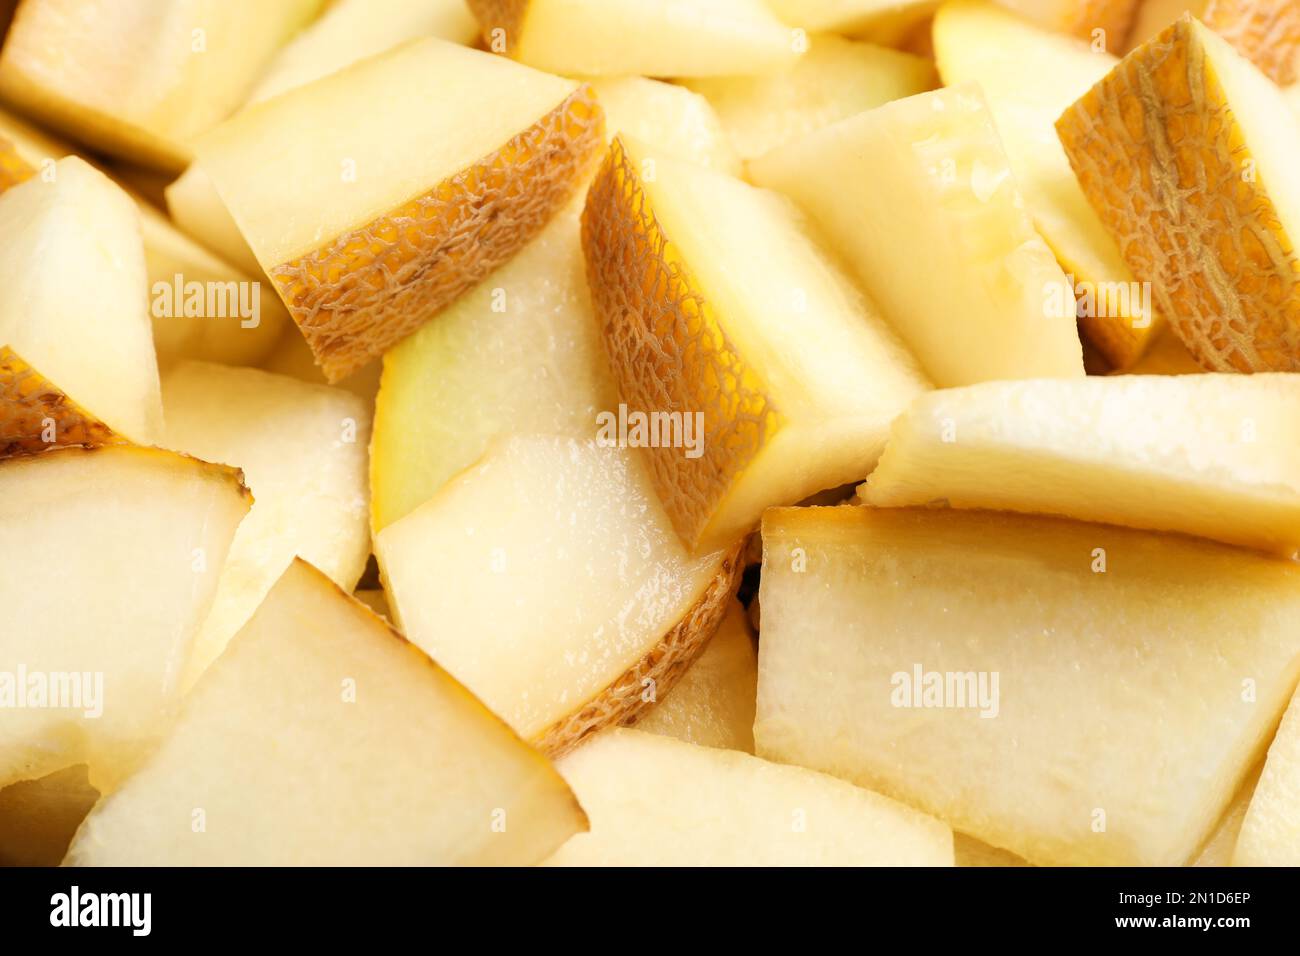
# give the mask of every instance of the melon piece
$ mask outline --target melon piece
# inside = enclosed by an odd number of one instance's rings
[[[1104,49],[1121,50],[1128,32],[1132,27],[1141,0],[996,0],[1000,5],[1053,31],[1096,42]]]
[[[1058,119],[1058,132],[1085,194],[1115,239],[1134,276],[1152,285],[1155,304],[1203,367],[1223,371],[1300,371],[1300,258],[1293,247],[1300,234],[1300,177],[1293,158],[1300,153],[1300,125],[1292,121],[1286,101],[1279,89],[1221,38],[1197,21],[1183,18],[1128,56]]]
[[[332,383],[342,379],[407,336],[517,252],[566,203],[595,160],[601,143],[602,112],[589,87],[435,38],[417,40],[250,107],[204,136],[198,144],[199,159]]]
[[[360,400],[342,389],[306,383],[254,369],[188,362],[179,365],[162,380],[166,425],[164,441],[169,448],[241,468],[256,502],[233,541],[212,608],[196,641],[184,676],[187,688],[213,662],[253,613],[296,555],[304,558],[349,593],[357,584],[369,555],[366,472],[371,410]]]
[[[53,867],[59,865],[75,832],[100,795],[88,782],[87,767],[79,764],[35,780],[20,781],[0,790],[0,867]]]
[[[919,56],[866,43],[853,42],[829,33],[812,37],[807,52],[792,65],[779,72],[754,76],[715,77],[688,81],[688,87],[705,96],[714,107],[741,158],[747,160],[845,118],[887,102],[931,89],[935,84],[933,64]]]
[[[768,0],[769,5],[780,18],[790,25],[811,32],[831,32],[870,40],[877,43],[894,46],[900,45],[917,33],[939,5],[939,0]]]
[[[799,54],[790,31],[768,10],[765,0],[467,0],[478,20],[486,46],[497,53],[504,53],[535,68],[557,73],[588,76],[640,74],[661,77],[703,76],[766,72],[793,61]]]
[[[882,796],[819,773],[763,761],[748,754],[703,747],[633,730],[611,729],[562,761],[559,768],[590,816],[590,831],[574,836],[546,864],[556,866],[953,866],[952,832],[946,824]]]
[[[8,345],[81,407],[132,442],[151,443],[158,438],[161,421],[158,373],[148,312],[145,265],[139,213],[130,198],[102,174],[78,158],[68,157],[47,168],[47,173],[6,190],[0,197],[0,345]]]
[[[1232,858],[1233,866],[1300,866],[1300,692],[1292,700],[1269,747],[1266,760],[1241,824]]]
[[[202,164],[195,161],[174,181],[164,191],[168,213],[180,229],[244,271],[256,275],[262,274],[262,267]]]
[[[709,99],[680,85],[637,76],[596,78],[591,83],[605,112],[607,137],[625,133],[643,143],[651,144],[656,155],[688,161],[736,176],[742,174],[742,165],[725,128]]]
[[[78,763],[89,764],[92,785],[104,790],[130,771],[156,740],[179,695],[179,676],[216,588],[217,579],[236,528],[251,504],[237,471],[158,450],[124,446],[57,449],[0,462],[0,596],[9,622],[0,638],[0,701],[3,705],[5,733],[0,743],[0,785],[39,777]]]
[[[92,147],[161,169],[178,172],[189,162],[194,138],[217,123],[244,101],[257,77],[281,44],[319,12],[323,0],[180,0],[163,4],[152,0],[25,0],[0,51],[0,96]]]
[[[937,386],[952,387],[993,379],[1082,376],[1082,354],[1073,311],[1058,304],[1074,302],[1073,291],[1051,251],[1034,229],[986,102],[977,87],[961,86],[920,94],[853,116],[750,162],[748,171],[757,184],[785,192],[803,207],[849,264]]]
[[[697,745],[753,753],[754,746],[752,729],[755,711],[757,672],[756,647],[743,606],[733,599],[718,630],[699,657],[681,677],[672,691],[643,713],[634,723],[638,730],[672,737]]]
[[[648,148],[620,135],[589,191],[583,217],[583,244],[594,307],[620,395],[619,435],[648,448],[654,485],[676,531],[690,548],[723,547],[752,530],[766,506],[795,502],[870,472],[881,450],[889,420],[928,385],[907,352],[870,303],[817,242],[799,211],[785,198],[699,166],[649,156]],[[640,437],[632,431],[637,421],[648,423]]]
[[[1225,867],[1231,865],[1232,858],[1246,814],[1263,769],[1265,761],[1261,760],[1254,766],[1240,785],[1229,806],[1224,812],[1210,837],[1187,865],[1197,867]]]
[[[1151,307],[1150,287],[1137,282],[1122,258],[1117,244],[1083,194],[1054,129],[1055,120],[1119,62],[1113,56],[1074,39],[1042,30],[987,2],[953,0],[939,10],[933,28],[936,58],[942,78],[949,86],[976,81],[984,93],[1035,226],[1052,249],[1075,290],[1077,302],[1062,301],[1064,313],[1077,315],[1081,329],[1113,368],[1125,369],[1137,361],[1163,326]]]
[[[305,562],[295,559],[223,657],[194,689],[170,734],[143,769],[97,806],[81,827],[65,861],[69,865],[291,865],[529,865],[540,861],[586,824],[584,814],[555,770],[435,664],[407,644],[378,617]]]
[[[985,384],[923,395],[896,420],[881,463],[858,493],[863,502],[884,508],[941,503],[952,507],[1046,513],[1147,529],[1180,532],[1291,556],[1300,546],[1300,424],[1300,376],[1205,374],[1178,376],[1120,376]]]
[[[17,455],[44,451],[54,446],[119,444],[125,442],[102,422],[72,401],[68,396],[7,346],[0,346],[0,459]]]
[[[758,755],[840,776],[938,816],[959,830],[1041,865],[1182,865],[1209,835],[1251,765],[1259,758],[1300,674],[1300,565],[1208,541],[1055,519],[977,512],[838,507],[770,510],[764,517],[763,614],[755,737]],[[1142,746],[1116,747],[1139,728]]]
[[[1131,37],[1130,51],[1147,42],[1184,14],[1191,14],[1221,36],[1278,84],[1287,85],[1300,80],[1300,2],[1294,0],[1183,0],[1146,0]]]
[[[405,635],[448,669],[526,739],[549,752],[560,753],[591,732],[632,717],[668,692],[717,628],[736,589],[741,568],[736,550],[689,555],[675,536],[635,451],[569,438],[519,437],[508,439],[410,514],[379,532],[374,547],[396,623]]]

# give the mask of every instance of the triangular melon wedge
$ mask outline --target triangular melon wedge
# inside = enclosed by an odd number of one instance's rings
[[[149,762],[118,791],[101,802],[83,824],[64,862],[74,865],[530,865],[543,859],[586,824],[583,812],[555,770],[441,669],[308,564],[298,559],[291,565],[229,649],[191,693],[172,731]]]
[[[1242,819],[1231,861],[1233,866],[1300,866],[1300,692],[1292,700],[1269,748],[1263,769]]]
[[[402,340],[513,255],[566,204],[598,156],[604,119],[590,87],[435,38],[422,38],[248,108],[204,136],[197,146],[200,161],[332,383],[341,379]]]
[[[743,606],[733,599],[720,626],[699,657],[685,672],[671,690],[634,721],[637,730],[676,738],[694,744],[752,753],[754,748],[752,726],[754,721],[757,675],[757,657],[755,644]]]
[[[790,33],[767,8],[764,0],[467,0],[478,20],[485,44],[496,53],[505,53],[534,67],[556,73],[593,76],[639,74],[656,77],[702,76],[765,72],[793,61],[798,55]]]
[[[901,804],[823,774],[767,762],[744,753],[702,747],[633,730],[615,729],[600,735],[558,765],[590,816],[591,830],[572,838],[546,864],[553,866],[949,866],[953,863],[952,833],[947,825]]]
[[[1052,519],[974,512],[838,507],[771,510],[765,515],[759,689],[755,736],[758,755],[842,776],[941,817],[958,829],[1042,865],[1181,865],[1202,845],[1259,755],[1300,677],[1300,565],[1208,541]]]
[[[925,26],[926,20],[939,5],[939,0],[767,0],[773,11],[788,24],[811,32],[831,32],[870,40],[880,44],[899,45]]]
[[[0,789],[0,867],[51,867],[59,865],[77,828],[99,797],[99,793],[89,784],[86,766],[79,764],[35,780],[25,780]]]
[[[0,52],[0,92],[6,100],[93,147],[163,170],[180,171],[191,157],[192,138],[218,122],[239,105],[277,48],[320,10],[324,0],[173,0],[164,4],[146,0],[24,0]]]
[[[1161,328],[1159,317],[1152,314],[1150,296],[1134,278],[1113,239],[1081,189],[1054,129],[1057,117],[1116,65],[1118,59],[1081,41],[1040,29],[991,3],[974,0],[955,0],[944,5],[936,16],[933,31],[936,61],[943,79],[949,86],[976,81],[984,92],[1033,222],[1070,278],[1079,300],[1074,311],[1084,332],[1114,368],[1126,368],[1137,360]]]
[[[1076,330],[1073,292],[1051,251],[1033,227],[989,108],[978,88],[967,85],[920,94],[853,116],[750,162],[749,171],[755,183],[787,193],[803,207],[846,261],[938,387],[950,387],[993,379],[1083,376],[1082,351]]]
[[[786,69],[769,74],[689,80],[688,87],[706,96],[716,109],[741,158],[747,160],[839,120],[887,102],[931,89],[935,84],[933,64],[919,56],[866,43],[853,42],[831,34],[821,34],[810,38],[807,52]]]
[[[1300,237],[1300,129],[1279,89],[1220,37],[1199,22],[1185,17],[1133,52],[1061,116],[1056,127],[1083,190],[1112,235],[1137,280],[1151,283],[1155,305],[1202,365],[1215,371],[1300,371],[1300,259],[1295,250]]]
[[[562,752],[595,729],[631,718],[667,692],[718,627],[735,592],[741,567],[735,548],[692,556],[681,545],[656,499],[637,450],[560,437],[519,437],[505,441],[410,514],[378,533],[374,547],[398,627],[482,699],[524,737],[550,752]]]
[[[78,445],[90,446],[125,442],[105,424],[84,410],[7,346],[0,346],[0,458],[43,451],[55,446]]]
[[[0,637],[0,691],[5,731],[0,741],[0,785],[38,777],[77,763],[89,763],[92,784],[102,789],[120,779],[151,749],[180,693],[180,676],[194,638],[209,607],[230,542],[251,503],[237,471],[154,449],[109,445],[98,449],[61,448],[0,463],[0,597],[8,621]]]
[[[1121,376],[986,384],[924,395],[896,420],[881,463],[858,493],[865,503],[889,507],[942,503],[953,507],[1047,513],[1142,528],[1181,532],[1291,556],[1300,543],[1300,375]]]
[[[295,556],[308,560],[346,591],[354,589],[369,557],[366,472],[371,411],[359,398],[341,389],[309,384],[259,370],[192,362],[179,365],[163,379],[166,447],[242,469],[256,502],[240,526],[224,568],[213,607],[195,643],[183,682],[189,688],[254,612]]]
[[[654,157],[650,147],[620,135],[589,191],[583,217],[583,245],[593,303],[626,418],[629,438],[647,446],[655,487],[678,533],[690,548],[722,548],[753,530],[765,506],[792,503],[870,472],[881,449],[888,422],[928,384],[901,342],[816,236],[796,207],[784,197],[695,165]],[[676,431],[634,439],[631,418],[672,423]]]
[[[139,213],[129,196],[102,174],[78,158],[68,157],[47,168],[48,173],[6,190],[0,197],[0,344],[11,347],[82,407],[129,440],[150,444],[158,438],[161,421],[158,374],[148,310],[145,266]]]
[[[1157,0],[1145,0],[1131,35],[1128,50],[1136,49],[1160,33],[1182,15],[1190,14],[1223,37],[1274,81],[1282,85],[1294,83],[1300,76],[1300,4],[1292,0]]]

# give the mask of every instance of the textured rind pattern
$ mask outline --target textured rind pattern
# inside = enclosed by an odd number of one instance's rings
[[[54,447],[69,446],[92,446],[127,443],[105,424],[81,408],[7,346],[0,346],[0,458],[39,453]],[[54,428],[54,441],[45,441],[46,427],[52,423]]]
[[[503,29],[506,42],[506,54],[513,54],[517,49],[529,0],[467,0],[468,7],[479,23],[484,42],[491,49],[493,29]]]
[[[569,200],[597,158],[604,141],[604,115],[590,86],[584,84],[544,117],[491,154],[422,195],[309,254],[271,269],[269,274],[329,382],[338,382],[415,331],[443,308],[512,257]]]
[[[697,545],[729,489],[780,426],[780,417],[758,376],[733,345],[672,242],[659,225],[638,175],[620,139],[616,139],[589,191],[582,219],[582,240],[592,298],[607,354],[622,398],[632,412],[704,413],[703,454],[690,460],[679,447],[646,448],[653,484],[678,535],[692,548]]]
[[[1085,194],[1119,244],[1124,259],[1139,280],[1152,282],[1155,304],[1202,367],[1219,371],[1300,371],[1300,263],[1261,178],[1241,175],[1253,156],[1189,20],[1181,20],[1131,54],[1059,118],[1058,133]]]
[[[559,721],[535,737],[531,743],[553,760],[574,748],[589,736],[609,726],[633,724],[642,712],[654,706],[655,700],[643,700],[646,687],[653,687],[656,699],[668,693],[703,650],[719,627],[738,588],[745,565],[743,559],[748,537],[727,554],[706,589],[674,626],[666,632],[655,647],[582,708]]]
[[[0,193],[31,178],[35,175],[35,170],[21,158],[10,142],[0,137]]]
[[[1300,52],[1300,0],[1210,0],[1202,19],[1205,24],[1225,39],[1279,85],[1290,85],[1297,80],[1297,56]]]

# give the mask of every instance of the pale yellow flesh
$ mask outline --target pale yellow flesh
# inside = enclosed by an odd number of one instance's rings
[[[605,113],[607,138],[624,132],[642,142],[652,144],[655,154],[687,161],[732,175],[740,176],[741,164],[726,130],[709,99],[682,86],[639,76],[598,78],[591,83]]]
[[[1300,448],[1293,439],[1300,431],[1300,376],[1277,373],[1250,376],[1227,374],[1089,377],[1085,379],[984,384],[932,393],[917,400],[894,424],[886,454],[858,495],[868,504],[890,507],[944,503],[952,507],[1046,513],[1141,528],[1185,533],[1288,555],[1300,548]]]
[[[1241,825],[1232,859],[1234,866],[1300,866],[1300,703],[1293,699],[1269,748],[1266,761]]]
[[[1225,867],[1230,866],[1244,820],[1264,767],[1264,760],[1260,759],[1246,775],[1230,803],[1210,836],[1187,865],[1195,867]]]
[[[139,214],[131,198],[102,174],[78,158],[67,157],[46,168],[45,173],[6,191],[0,198],[0,343],[9,345],[84,408],[128,439],[147,444],[156,441],[162,421],[157,365],[148,310],[145,263]]]
[[[268,270],[312,251],[416,198],[494,151],[557,107],[578,85],[572,81],[537,72],[510,61],[435,38],[417,40],[250,107],[204,136],[197,147],[201,163],[264,269]]]
[[[174,222],[188,234],[244,270],[256,275],[261,274],[262,268],[234,218],[201,163],[193,162],[165,191],[168,211]]]
[[[375,549],[394,616],[404,633],[469,687],[526,739],[531,739],[586,704],[652,650],[708,587],[722,563],[721,552],[690,558],[673,532],[633,451],[566,438],[511,438],[413,512],[376,535]]]
[[[1068,377],[1084,374],[1073,312],[1048,309],[1054,297],[1074,298],[1061,269],[1029,219],[988,108],[977,87],[941,89],[900,100],[840,122],[749,163],[750,176],[759,184],[785,192],[804,208],[846,260],[937,386],[948,387],[999,378]]]
[[[79,831],[65,862],[77,865],[529,865],[544,858],[586,823],[582,811],[555,771],[445,673],[304,561],[295,561],[226,654],[189,696],[175,727],[148,764],[120,790],[98,805]]]
[[[870,44],[854,42],[827,33],[810,38],[808,50],[798,61],[780,72],[751,76],[691,80],[688,87],[707,97],[717,111],[741,158],[748,160],[847,117],[896,99],[925,91],[935,86],[934,64],[918,56]]]
[[[341,389],[309,384],[258,370],[190,362],[179,365],[162,381],[166,424],[164,443],[172,449],[241,468],[256,502],[235,536],[211,611],[195,643],[183,680],[187,689],[209,667],[252,614],[296,555],[310,562],[346,591],[354,589],[371,551],[367,523],[367,449],[371,411],[361,400]]]
[[[1294,564],[1194,539],[1046,519],[971,512],[936,512],[845,508],[771,510],[765,518],[759,693],[755,737],[759,754],[845,777],[935,814],[962,831],[1041,865],[1181,865],[1203,843],[1260,753],[1300,674],[1300,570]],[[906,692],[917,667],[926,675],[973,675],[976,694],[914,697]],[[1142,746],[1116,746],[1142,728]]]
[[[309,347],[301,335],[291,331],[282,336],[275,350],[259,365],[263,370],[290,377],[309,384],[325,386],[329,384],[316,362]],[[358,397],[369,408],[373,408],[379,388],[383,362],[375,360],[332,387],[345,390]]]
[[[605,732],[558,764],[589,815],[592,829],[571,839],[547,863],[552,866],[952,866],[952,833],[946,824],[879,795],[825,775],[764,761],[744,753],[703,747],[623,728]]]
[[[88,782],[86,766],[80,765],[62,770],[36,780],[26,780],[0,789],[0,867],[19,866],[58,866],[76,830],[100,795]]]
[[[823,31],[864,38],[883,44],[897,45],[911,35],[939,5],[939,0],[768,0],[774,12],[790,25],[810,31]]]
[[[696,745],[753,753],[754,745],[752,728],[754,720],[757,676],[757,653],[743,606],[734,599],[723,622],[702,653],[668,693],[634,723],[637,730],[672,737]]]
[[[77,763],[89,763],[92,783],[101,788],[128,773],[157,738],[180,693],[180,673],[214,593],[227,549],[250,503],[234,472],[157,450],[119,446],[55,451],[0,464],[0,593],[9,623],[0,637],[0,656],[10,677],[19,665],[43,687],[64,675],[80,674],[60,703],[83,706],[43,707],[29,696],[27,706],[4,710],[5,735],[0,745],[0,785],[41,776]]]

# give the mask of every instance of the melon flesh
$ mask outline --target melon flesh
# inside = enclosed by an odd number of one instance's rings
[[[546,862],[551,866],[952,866],[952,833],[946,824],[874,793],[818,773],[767,762],[746,754],[704,747],[623,728],[603,733],[558,765],[590,816],[591,830],[574,837]]]
[[[1241,824],[1232,859],[1233,866],[1300,866],[1300,704],[1299,694],[1292,701],[1269,748],[1266,760]]]
[[[583,812],[554,769],[442,670],[405,642],[381,620],[305,562],[296,559],[225,654],[188,697],[174,728],[144,768],[94,809],[79,831],[65,862],[70,865],[115,866],[158,865],[529,865],[540,861],[586,824]]]
[[[7,346],[0,346],[0,460],[14,455],[42,452],[54,446],[120,444],[126,442],[97,418],[79,406],[54,384]]]
[[[1223,37],[1280,86],[1296,82],[1300,68],[1300,3],[1291,0],[1149,0],[1142,4],[1134,29],[1130,35],[1128,50],[1136,49],[1164,30],[1179,17],[1189,14]]]

